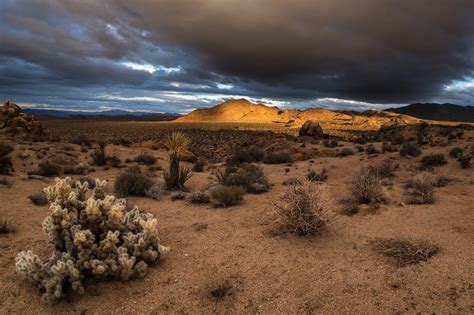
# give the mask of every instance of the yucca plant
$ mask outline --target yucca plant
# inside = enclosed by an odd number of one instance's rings
[[[169,172],[164,172],[164,177],[167,189],[172,190],[180,189],[184,187],[185,182],[193,175],[188,168],[180,169],[179,163],[181,154],[185,151],[189,143],[189,139],[183,132],[179,131],[172,131],[165,139],[164,143],[166,147],[170,153],[170,157]]]

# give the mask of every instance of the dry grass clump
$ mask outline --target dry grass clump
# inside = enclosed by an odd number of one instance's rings
[[[331,216],[332,212],[330,208],[331,201],[325,186],[316,184],[308,180],[304,180],[300,185],[294,185],[289,187],[288,191],[281,196],[279,202],[274,204],[275,211],[282,226],[290,231],[300,235],[312,235],[321,232],[326,226]]]
[[[10,154],[13,150],[13,147],[9,145],[4,143],[0,143],[0,174],[5,175],[9,175],[12,170],[12,164]]]
[[[368,204],[385,203],[389,200],[384,190],[380,181],[380,176],[374,171],[373,167],[364,167],[358,170],[354,175],[351,180],[349,184],[349,189],[356,201],[363,204]]]
[[[227,296],[229,296],[232,292],[233,287],[228,280],[217,283],[216,285],[209,289],[209,296],[212,300],[216,302],[216,303],[222,300]]]
[[[245,192],[244,188],[240,186],[224,186],[220,185],[211,189],[210,193],[212,202],[214,206],[219,207],[227,207],[240,204],[243,200],[243,196]]]
[[[312,169],[309,170],[306,176],[306,179],[313,182],[322,182],[327,180],[328,178],[328,176],[325,168],[324,167],[320,173]]]
[[[43,229],[47,234],[50,242],[54,247],[54,252],[45,262],[30,250],[20,252],[15,259],[17,272],[36,285],[44,300],[53,303],[64,297],[71,290],[82,294],[85,290],[83,282],[88,279],[119,279],[123,281],[146,276],[148,266],[155,264],[168,252],[168,248],[161,245],[157,233],[157,221],[152,214],[141,211],[136,207],[127,209],[126,200],[105,194],[106,181],[97,180],[95,189],[91,191],[86,184],[76,184],[76,188],[70,187],[70,178],[62,179],[57,178],[55,186],[46,187],[45,192],[50,203],[50,215],[43,221]]]
[[[422,173],[415,175],[411,180],[407,182],[406,186],[408,195],[407,202],[409,204],[421,205],[422,204],[431,204],[435,203],[434,188],[437,182],[432,174],[426,172],[422,172]]]
[[[37,206],[43,206],[49,203],[46,195],[44,192],[40,192],[40,193],[33,194],[28,196],[28,197],[33,204]]]
[[[281,164],[290,163],[293,161],[292,160],[289,154],[285,152],[267,152],[263,161],[264,163],[269,164]]]
[[[419,240],[412,241],[404,239],[391,238],[385,239],[381,238],[373,241],[372,244],[375,251],[380,254],[391,259],[391,260],[396,266],[401,267],[429,260],[429,259],[440,251],[440,247],[437,245],[427,241]]]
[[[49,161],[44,161],[40,163],[39,163],[38,167],[34,170],[28,173],[34,175],[38,175],[46,177],[50,177],[59,176],[61,172],[61,168],[60,166]]]
[[[123,173],[117,177],[114,184],[114,188],[115,192],[119,197],[136,196],[146,196],[146,191],[150,189],[154,184],[152,180],[145,176],[141,174],[135,173]]]
[[[210,203],[210,196],[205,192],[197,191],[192,193],[190,198],[190,202],[194,204],[205,204]]]

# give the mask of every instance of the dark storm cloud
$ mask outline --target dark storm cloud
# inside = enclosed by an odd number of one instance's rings
[[[455,80],[462,81],[474,74],[474,1],[470,0],[297,0],[293,1],[275,0],[196,0],[192,1],[172,0],[3,0],[0,6],[0,96],[38,103],[70,105],[74,103],[109,106],[121,104],[147,106],[191,106],[194,93],[196,106],[206,106],[228,96],[247,96],[257,99],[272,99],[297,106],[303,102],[323,98],[333,98],[382,103],[395,103],[448,99],[465,104],[474,100],[471,84],[464,89],[445,88]],[[174,93],[182,93],[180,101]]]

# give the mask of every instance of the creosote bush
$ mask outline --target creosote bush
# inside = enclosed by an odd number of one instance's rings
[[[349,189],[356,201],[360,203],[367,204],[374,203],[372,204],[380,203],[384,203],[388,201],[388,198],[381,184],[380,180],[380,176],[375,172],[373,168],[369,166],[370,167],[364,167],[358,170],[354,175],[351,180],[349,184]]]
[[[327,192],[326,186],[320,184],[316,184],[308,180],[306,180],[299,185],[293,185],[289,187],[288,191],[281,196],[279,202],[275,203],[274,206],[279,221],[282,226],[290,231],[300,235],[312,235],[321,232],[326,226],[331,216],[330,199]]]
[[[10,154],[13,150],[13,147],[9,145],[4,143],[0,143],[0,174],[5,175],[9,175],[12,170],[12,164]]]
[[[270,186],[263,172],[262,168],[256,165],[252,164],[242,164],[239,166],[232,166],[228,165],[224,171],[218,171],[216,175],[220,184],[227,186],[242,186],[247,192],[252,193],[261,193],[269,191]]]
[[[95,189],[91,191],[86,183],[76,185],[75,189],[69,185],[70,178],[62,179],[57,178],[55,186],[46,187],[45,192],[50,203],[50,215],[43,221],[43,228],[55,250],[49,259],[44,261],[30,250],[20,252],[16,258],[16,270],[36,285],[44,300],[53,303],[64,297],[69,290],[81,293],[85,291],[83,283],[87,278],[102,279],[118,278],[124,281],[138,277],[145,277],[148,266],[154,264],[165,255],[168,249],[160,244],[157,234],[157,221],[152,214],[141,211],[136,207],[130,210],[126,209],[126,201],[104,193],[106,182],[97,180]]]
[[[114,188],[115,192],[119,197],[136,196],[146,196],[146,191],[150,189],[154,184],[152,180],[145,176],[141,174],[135,173],[123,173],[117,177],[114,184]]]
[[[418,240],[412,241],[405,239],[388,238],[390,239],[377,239],[372,242],[373,247],[376,252],[391,259],[396,266],[401,267],[429,260],[429,259],[440,251],[440,246],[424,240]]]
[[[227,207],[240,204],[243,200],[243,196],[245,192],[244,188],[240,186],[224,186],[220,185],[211,189],[210,193],[212,202],[215,207]]]

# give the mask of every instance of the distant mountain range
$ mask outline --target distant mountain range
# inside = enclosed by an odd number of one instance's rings
[[[384,111],[398,113],[422,119],[443,121],[464,122],[474,122],[474,106],[463,106],[452,104],[447,103],[443,104],[431,103],[417,103],[406,106],[397,108],[389,108]]]
[[[168,120],[176,118],[181,115],[174,113],[165,113],[143,112],[137,112],[115,109],[116,110],[98,111],[91,112],[81,111],[55,110],[46,109],[42,109],[26,108],[23,110],[28,114],[39,116],[46,116],[66,118],[117,118],[128,119],[126,118],[135,119],[147,119]]]

